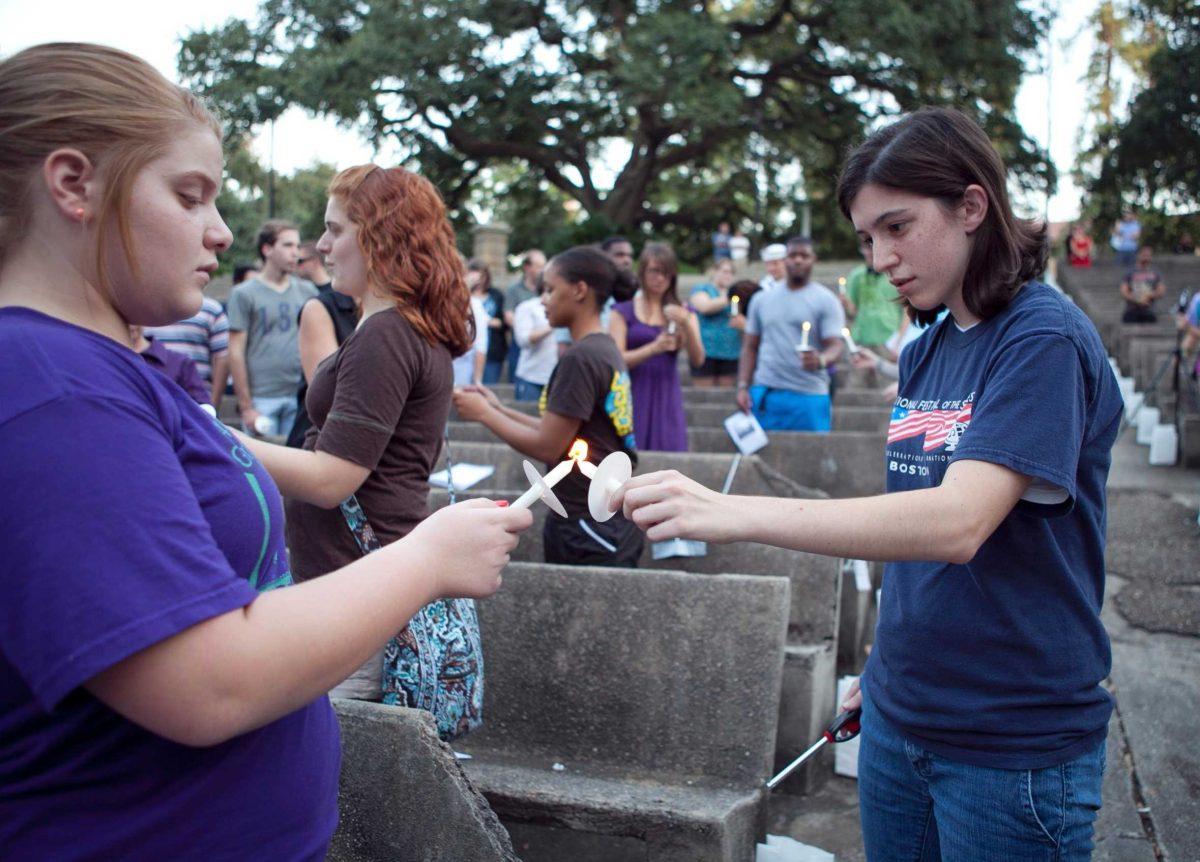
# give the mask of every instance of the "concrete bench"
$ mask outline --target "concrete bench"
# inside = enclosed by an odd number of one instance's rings
[[[843,406],[839,404],[832,409],[833,431],[886,432],[891,414],[890,405],[866,406]],[[724,420],[737,410],[734,405],[702,404],[685,407],[686,426],[689,430],[698,428],[715,429],[724,433]],[[478,423],[463,423],[452,416],[451,434],[457,439],[485,442],[496,441],[496,436]],[[530,415],[537,415],[536,405],[529,402],[505,402],[506,406]],[[702,451],[691,446],[691,451]]]
[[[877,406],[888,403],[882,396],[880,387],[862,385],[856,380],[851,380],[849,384],[838,389],[833,402],[838,406]],[[705,387],[683,386],[684,405],[695,406],[706,404],[717,404],[729,407],[729,413],[735,409],[736,390],[731,387]],[[489,387],[503,400],[512,403],[514,396],[513,386],[509,384],[496,384]]]
[[[481,489],[528,489],[528,484],[522,466],[525,457],[505,444],[497,442],[462,442],[451,437],[451,450],[454,463],[471,463],[495,466],[495,473],[475,487]],[[641,452],[638,456],[637,474],[673,469],[677,469],[703,484],[721,489],[733,459],[731,455],[720,455],[701,453]],[[735,477],[732,493],[811,496],[811,491],[802,493],[798,484],[769,465],[756,458],[744,459]],[[435,469],[440,470],[446,467],[446,452],[442,451]],[[536,464],[542,470],[544,465]]]
[[[781,478],[798,485],[820,490],[832,497],[850,497],[882,493],[885,486],[886,466],[884,459],[886,431],[875,432],[838,432],[827,434],[800,432],[770,432],[770,444],[754,456]],[[639,452],[638,474],[665,469],[677,469],[709,487],[721,488],[735,448],[724,429],[689,428],[689,442],[695,441],[694,451],[687,453]],[[480,487],[512,489],[528,487],[518,457],[503,454],[512,451],[491,434],[489,443],[458,439],[452,431],[451,442],[453,458],[458,463],[494,464],[498,473]],[[736,484],[732,493],[767,493],[739,490]],[[444,453],[436,469],[445,468]],[[471,431],[471,438],[483,436]]]
[[[327,860],[335,862],[519,862],[506,831],[485,800],[465,776],[449,747],[438,739],[433,718],[425,712],[357,701],[334,699],[333,704],[341,726],[342,762],[339,787],[339,823]]]
[[[695,574],[737,574],[787,576],[791,590],[787,650],[776,753],[777,763],[786,763],[810,745],[834,711],[835,684],[840,654],[844,669],[857,669],[869,629],[862,635],[872,610],[869,602],[863,605],[856,594],[849,595],[850,605],[842,604],[846,589],[839,560],[757,544],[709,545],[707,556],[654,560],[649,542],[638,565],[646,569],[686,571]],[[810,498],[825,494],[798,485],[779,475],[756,457],[743,460],[731,489],[733,493]],[[674,465],[710,486],[721,487],[731,457],[688,455],[686,464]],[[535,525],[524,533],[512,556],[514,560],[536,562],[544,560],[541,529],[548,510],[543,506],[534,506]],[[809,792],[827,777],[831,760],[819,756],[790,778],[780,790],[795,793]],[[502,482],[511,479],[514,471],[508,461],[519,461],[521,456],[505,447],[488,447],[487,456],[498,466]],[[515,497],[520,490],[477,487],[459,495],[461,499],[473,497]],[[431,492],[431,506],[438,509],[449,501],[445,490]],[[843,643],[838,634],[843,629],[857,633],[853,643]],[[646,455],[651,462],[667,456],[664,452]]]
[[[764,825],[766,780],[772,767],[789,598],[786,579],[594,568],[513,563],[505,572],[503,590],[479,606],[487,674],[484,728],[455,745],[473,758],[462,766],[509,829],[524,862],[573,859],[749,862]]]

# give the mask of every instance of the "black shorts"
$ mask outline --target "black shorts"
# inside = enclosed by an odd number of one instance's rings
[[[599,523],[588,517],[572,517],[564,519],[550,513],[546,518],[543,531],[544,557],[546,563],[573,565],[585,565],[628,568],[637,567],[643,549],[644,535],[634,524],[618,514],[607,522]]]
[[[697,377],[736,376],[738,368],[738,359],[720,359],[708,357],[701,366],[692,368],[692,376]]]
[[[1132,303],[1126,303],[1126,307],[1121,318],[1123,323],[1153,323],[1157,322],[1157,314],[1151,309],[1141,305]]]

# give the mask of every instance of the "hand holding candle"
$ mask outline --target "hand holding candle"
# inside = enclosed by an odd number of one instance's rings
[[[619,451],[611,453],[597,466],[586,461],[587,447],[583,442],[582,451],[577,460],[581,472],[591,480],[588,497],[589,513],[594,520],[602,523],[612,518],[616,514],[610,507],[611,500],[632,475],[632,462],[626,453]],[[572,456],[577,452],[573,447]]]
[[[842,332],[842,336],[846,344],[851,355],[856,354],[859,350],[852,336],[849,328],[843,327]]]
[[[810,339],[811,322],[806,320],[802,325],[802,338],[800,343],[796,348],[800,353],[808,352],[812,350]]]
[[[736,316],[739,312],[739,305],[740,299],[736,295],[731,298],[730,302],[731,316]]]

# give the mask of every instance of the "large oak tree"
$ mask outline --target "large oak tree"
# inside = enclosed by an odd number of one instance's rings
[[[620,228],[710,227],[716,217],[745,216],[764,224],[789,203],[779,197],[763,202],[762,188],[795,163],[818,224],[833,220],[832,188],[843,152],[881,118],[925,104],[953,104],[973,113],[983,122],[1023,183],[1033,189],[1052,181],[1052,168],[1013,118],[1013,100],[1026,62],[1037,45],[1040,22],[1014,0],[732,0],[725,2],[598,0],[431,0],[418,4],[388,0],[265,0],[255,21],[235,21],[185,38],[178,59],[183,78],[215,101],[239,134],[295,105],[360,128],[374,141],[394,140],[439,187],[452,207],[462,206],[482,187],[481,174],[495,166],[518,166],[532,184],[549,184],[598,222]]]

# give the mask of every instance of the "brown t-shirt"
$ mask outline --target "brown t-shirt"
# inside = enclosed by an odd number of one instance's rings
[[[453,382],[450,351],[443,345],[433,346],[417,333],[398,311],[391,309],[370,315],[334,354],[317,366],[306,397],[306,407],[313,423],[304,440],[304,449],[323,451],[372,470],[355,495],[380,541],[385,544],[403,537],[428,514],[428,478],[438,457],[450,405]],[[286,503],[286,533],[294,579],[301,581],[328,573],[362,556],[339,508],[324,509],[290,498]]]
[[[542,395],[538,409],[583,421],[578,434],[589,446],[588,461],[596,465],[611,452],[625,450],[636,465],[637,459],[634,435],[630,377],[620,353],[612,339],[604,333],[592,333],[573,345],[559,360]],[[588,517],[587,495],[590,481],[575,469],[554,488],[556,493],[571,517]],[[566,460],[568,448],[557,461]]]

